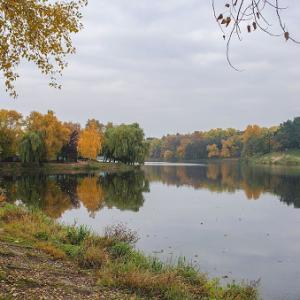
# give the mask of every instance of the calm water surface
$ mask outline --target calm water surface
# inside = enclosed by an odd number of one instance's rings
[[[242,166],[235,162],[225,162],[198,165],[170,164],[147,164],[142,171],[119,174],[37,175],[18,177],[1,177],[0,185],[6,189],[12,201],[21,201],[27,205],[37,206],[50,216],[68,224],[86,224],[98,233],[103,233],[105,226],[118,223],[124,223],[129,227],[137,231],[140,237],[137,247],[148,254],[155,255],[166,261],[175,261],[180,256],[184,256],[209,275],[239,280],[260,280],[260,290],[262,299],[300,299],[300,171],[293,169],[269,168],[253,168]]]

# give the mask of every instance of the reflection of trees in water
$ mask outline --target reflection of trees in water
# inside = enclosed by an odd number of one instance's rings
[[[74,206],[71,200],[70,193],[64,192],[59,185],[58,177],[54,176],[47,176],[39,174],[38,175],[24,176],[15,178],[11,177],[7,177],[4,179],[2,179],[2,183],[7,192],[7,198],[11,201],[21,200],[25,204],[29,206],[38,208],[44,211],[48,215],[55,218],[59,218],[64,212]]]
[[[143,192],[149,192],[149,182],[145,178],[144,174],[141,170],[137,172],[133,172],[119,173],[108,174],[103,178],[101,179],[103,188],[105,192],[105,203],[108,208],[115,207],[121,210],[139,211],[139,208],[143,206],[144,200]]]
[[[91,216],[94,216],[95,212],[99,210],[102,207],[104,199],[104,192],[99,182],[99,177],[93,176],[88,176],[81,179],[77,187],[77,193],[80,200],[89,212],[90,212]]]
[[[0,180],[0,186],[5,188],[8,199],[12,202],[20,200],[25,204],[32,207],[36,207],[42,210],[48,215],[54,218],[58,218],[62,216],[64,212],[73,208],[78,208],[81,202],[91,215],[94,216],[96,212],[105,206],[110,208],[115,207],[121,210],[127,210],[138,211],[144,202],[144,198],[143,193],[149,191],[149,184],[141,170],[137,172],[130,172],[119,174],[108,174],[103,177],[94,175],[62,175],[48,176],[39,174],[27,176],[13,177],[2,177]]]
[[[284,169],[284,172],[278,168],[274,172],[274,168],[258,168],[240,164],[235,161],[224,161],[219,163],[210,163],[205,166],[146,166],[145,171],[146,176],[151,181],[159,181],[165,184],[178,186],[183,185],[191,186],[196,189],[201,189],[205,188],[215,192],[234,192],[238,190],[243,190],[247,198],[255,200],[260,198],[263,193],[269,192],[279,196],[281,200],[289,205],[291,204],[300,209],[300,172],[292,175],[291,170]]]

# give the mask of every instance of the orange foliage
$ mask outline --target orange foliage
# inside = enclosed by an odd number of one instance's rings
[[[77,188],[77,193],[80,200],[90,213],[95,213],[101,206],[104,200],[104,194],[103,190],[98,181],[98,177],[85,177],[79,184]]]
[[[96,159],[98,155],[102,148],[103,140],[103,134],[102,134],[94,123],[92,123],[81,132],[78,143],[78,148],[80,155],[86,158],[91,159]]]

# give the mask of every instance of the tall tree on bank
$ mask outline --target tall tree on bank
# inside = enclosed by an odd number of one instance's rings
[[[81,156],[90,160],[92,159],[96,159],[100,152],[102,148],[103,140],[103,135],[99,128],[96,124],[95,122],[92,122],[87,124],[86,128],[81,132],[78,143],[78,149]]]
[[[66,60],[66,55],[75,53],[75,49],[72,43],[71,34],[76,33],[82,28],[81,20],[82,16],[80,12],[81,7],[87,4],[87,0],[58,1],[42,0],[0,0],[0,69],[3,73],[6,90],[12,97],[16,97],[15,82],[19,75],[16,69],[23,59],[35,63],[39,70],[50,78],[50,85],[54,87],[60,87],[56,80],[57,76],[59,76],[67,65]]]
[[[64,126],[62,122],[58,120],[53,111],[49,111],[44,115],[38,112],[32,112],[26,120],[27,130],[30,132],[36,132],[40,133],[45,145],[46,156],[46,160],[50,161],[51,160],[56,160],[58,155],[62,148],[68,141],[70,133],[69,129],[65,126]]]
[[[0,159],[3,160],[7,159],[16,155],[18,144],[20,140],[22,133],[23,118],[21,114],[13,110],[8,110],[2,109],[0,112]]]
[[[128,164],[140,163],[144,163],[145,159],[148,154],[148,143],[145,142],[144,137],[144,133],[137,123],[132,123],[134,124],[128,125],[123,124],[121,125],[107,128],[105,135],[105,142],[103,150],[103,154],[105,159],[111,161],[117,161],[122,162]]]
[[[46,155],[45,146],[41,133],[37,132],[27,132],[23,137],[20,143],[19,147],[19,151],[21,162],[25,164],[31,164],[29,163],[39,164],[46,160]]]

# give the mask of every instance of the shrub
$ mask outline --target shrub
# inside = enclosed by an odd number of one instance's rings
[[[67,238],[69,242],[73,245],[80,245],[85,239],[91,235],[91,233],[87,226],[82,225],[78,227],[77,228],[75,224],[74,226],[67,227]]]
[[[80,255],[79,254],[79,259],[78,261],[80,266],[86,268],[99,268],[103,266],[108,260],[108,256],[104,249],[100,249],[94,246],[90,246],[90,247],[82,249],[82,251]]]
[[[116,242],[109,250],[109,251],[113,258],[117,258],[127,256],[131,253],[132,249],[132,246],[127,243],[123,242]]]
[[[105,229],[105,237],[114,241],[115,242],[122,242],[127,243],[131,245],[133,245],[137,242],[139,238],[138,237],[137,232],[131,230],[127,228],[124,224],[120,223],[120,224],[108,226]]]

